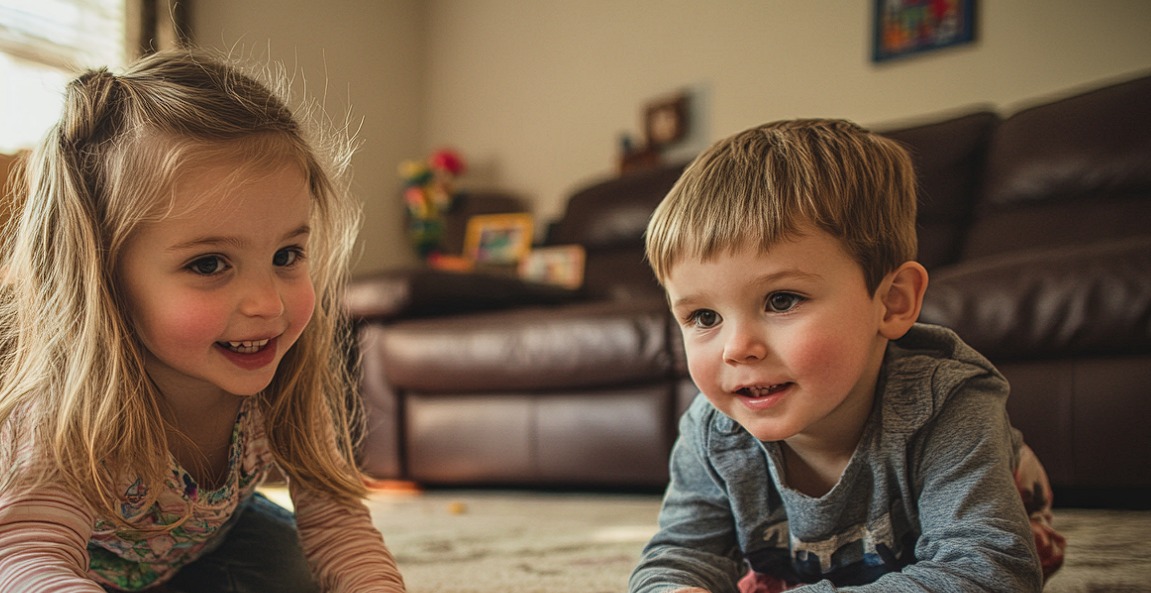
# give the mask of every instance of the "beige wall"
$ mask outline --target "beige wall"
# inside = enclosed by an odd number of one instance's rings
[[[869,125],[982,103],[1009,107],[1033,97],[1151,69],[1151,3],[1144,0],[983,0],[978,44],[877,66],[870,62],[870,0],[728,0],[706,1],[632,0],[439,0],[431,2],[425,145],[453,142],[481,164],[491,183],[537,198],[537,216],[557,217],[566,194],[590,177],[611,174],[619,132],[640,130],[640,106],[650,98],[684,87],[698,91],[707,107],[701,117],[706,142],[766,121],[799,116],[842,116]]]
[[[698,114],[694,136],[681,151],[693,152],[713,140],[764,121],[797,116],[841,116],[871,125],[949,112],[985,103],[1009,111],[1034,98],[1151,72],[1151,3],[1144,0],[982,0],[978,43],[877,66],[869,61],[870,0],[332,0],[326,1],[198,0],[190,4],[199,43],[269,48],[274,59],[297,60],[306,73],[327,73],[329,95],[345,105],[349,94],[356,115],[364,117],[364,147],[355,160],[357,182],[368,217],[363,234],[365,253],[357,271],[397,266],[412,261],[404,241],[395,168],[399,161],[447,144],[459,148],[474,166],[463,185],[505,190],[533,198],[539,219],[560,216],[563,198],[579,185],[613,172],[619,134],[640,132],[640,108],[647,100],[685,87],[694,94]]]
[[[196,44],[237,51],[258,61],[270,59],[281,62],[306,83],[308,96],[324,101],[327,116],[340,123],[349,115],[361,146],[353,158],[354,190],[364,201],[365,225],[360,238],[361,254],[354,270],[361,272],[404,265],[414,260],[403,233],[403,208],[398,199],[398,162],[421,154],[420,132],[424,11],[419,0],[195,0],[189,3],[191,27]]]

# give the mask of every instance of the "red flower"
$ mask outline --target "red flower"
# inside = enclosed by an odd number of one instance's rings
[[[466,164],[462,157],[456,152],[450,149],[442,149],[432,154],[429,159],[429,166],[434,169],[446,171],[451,174],[457,176],[463,173],[466,169]]]

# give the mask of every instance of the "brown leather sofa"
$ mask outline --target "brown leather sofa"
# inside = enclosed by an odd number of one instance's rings
[[[920,176],[920,260],[932,271],[921,320],[949,326],[995,362],[1011,381],[1010,415],[1045,464],[1056,489],[1099,489],[1145,491],[1151,487],[1151,228],[1151,76],[1029,108],[1006,117],[985,109],[934,123],[883,131],[909,146]],[[548,234],[547,244],[581,243],[587,250],[586,286],[574,292],[520,283],[510,278],[425,271],[392,272],[356,280],[351,291],[351,311],[359,321],[364,397],[370,420],[361,462],[370,475],[437,485],[554,485],[588,487],[663,487],[677,417],[694,395],[678,334],[656,284],[642,258],[642,232],[652,210],[682,171],[682,163],[611,178],[575,193]]]

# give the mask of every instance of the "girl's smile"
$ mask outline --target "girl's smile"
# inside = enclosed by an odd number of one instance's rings
[[[216,344],[222,351],[222,355],[238,367],[249,370],[256,370],[264,367],[276,361],[277,350],[275,338],[255,341],[233,342],[217,342]]]

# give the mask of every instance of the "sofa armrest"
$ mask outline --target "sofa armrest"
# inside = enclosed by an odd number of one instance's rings
[[[1127,354],[1151,352],[1151,237],[1144,237],[1045,250],[1030,250],[980,258],[940,268],[932,274],[919,321],[951,327],[969,344],[996,362],[1087,355]]]
[[[479,273],[462,273],[425,269],[409,269],[383,272],[352,280],[345,300],[348,313],[355,319],[388,321],[402,319],[439,316],[505,309],[526,306],[554,305],[577,301],[583,298],[580,292],[549,285],[526,282],[514,277]]]

